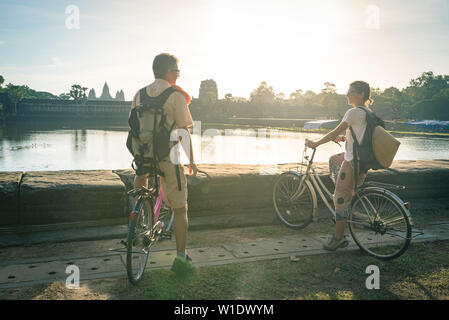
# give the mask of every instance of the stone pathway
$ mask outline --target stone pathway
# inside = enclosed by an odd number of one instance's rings
[[[65,281],[68,275],[65,270],[69,265],[73,264],[79,267],[81,281],[93,279],[117,277],[126,275],[126,271],[122,261],[126,256],[114,251],[105,250],[97,253],[71,255],[67,254],[49,257],[22,259],[18,261],[0,261],[0,288],[11,288],[29,286],[37,284],[59,281]],[[189,253],[197,267],[216,265],[291,257],[292,264],[302,256],[329,253],[322,249],[322,245],[328,241],[328,235],[298,235],[291,235],[278,238],[248,241],[212,247],[198,247],[189,249]],[[420,233],[414,232],[412,242],[443,240],[449,239],[449,221],[442,221],[430,224]],[[162,268],[169,269],[175,255],[175,250],[157,250],[157,245],[147,264],[147,270]],[[349,236],[350,244],[345,250],[358,250],[357,246]]]

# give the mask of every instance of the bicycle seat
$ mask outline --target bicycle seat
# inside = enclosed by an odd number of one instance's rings
[[[135,188],[127,192],[127,194],[134,197],[136,196],[149,195],[153,193],[154,192],[154,188],[148,189],[145,187],[137,187],[139,188]]]

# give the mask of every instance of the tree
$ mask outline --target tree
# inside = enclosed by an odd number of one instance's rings
[[[70,97],[76,100],[86,99],[87,97],[85,91],[89,88],[85,87],[81,87],[80,85],[74,84],[74,86],[73,84],[69,93]]]
[[[59,96],[60,99],[63,100],[69,100],[70,98],[70,94],[65,93],[61,93]]]
[[[226,95],[225,93],[225,100],[229,101],[233,101],[232,100],[233,97],[231,93],[227,93]]]
[[[449,75],[438,75],[436,76],[430,71],[427,72],[425,72],[419,77],[410,81],[410,86],[404,90],[409,99],[410,102],[414,100],[417,101],[417,100],[430,99],[436,94],[438,94],[442,89],[449,88]]]
[[[302,89],[298,89],[296,90],[294,91],[296,92],[292,92],[289,97],[290,100],[297,100],[302,96],[303,92],[303,90]]]
[[[400,90],[394,87],[388,87],[390,88],[386,88],[383,93],[383,96],[390,98],[396,99],[400,97],[401,93]]]
[[[268,86],[266,82],[264,81],[260,83],[259,87],[252,92],[250,96],[250,102],[254,104],[273,104],[275,100],[275,92],[272,86]]]
[[[0,92],[4,91],[3,90],[2,86],[4,82],[4,77],[0,75]]]
[[[215,81],[211,79],[206,79],[208,80],[203,80],[200,85],[199,93],[199,97],[200,104],[205,105],[213,104],[217,102],[218,98],[218,92],[217,85]]]
[[[281,103],[285,100],[285,94],[281,92],[277,94],[276,94],[275,98],[276,102]]]
[[[329,82],[325,82],[324,84],[324,88],[321,91],[321,93],[326,94],[335,94],[337,89],[335,84]]]
[[[24,86],[19,86],[9,83],[6,88],[7,88],[7,93],[10,100],[14,103],[14,108],[16,114],[17,112],[17,103],[23,99],[25,97],[26,93],[26,87]]]

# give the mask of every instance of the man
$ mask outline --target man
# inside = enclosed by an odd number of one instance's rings
[[[163,91],[171,86],[177,90],[170,95],[163,106],[167,114],[166,125],[168,129],[175,123],[174,130],[179,129],[178,134],[182,134],[185,139],[182,141],[182,145],[189,158],[189,174],[197,175],[198,169],[194,161],[191,137],[188,128],[192,127],[193,123],[188,106],[190,98],[180,87],[176,86],[176,81],[179,76],[178,64],[178,60],[175,56],[165,53],[156,56],[153,62],[153,69],[155,80],[153,83],[145,87],[147,94],[152,97],[160,95]],[[159,169],[164,173],[164,177],[161,177],[161,185],[163,193],[164,202],[174,211],[174,229],[176,241],[177,254],[172,266],[172,270],[178,273],[182,273],[194,270],[194,266],[186,252],[187,231],[188,227],[187,204],[187,182],[183,166],[172,161],[169,156],[159,162]],[[134,184],[136,188],[141,186],[148,187],[148,174],[141,176],[135,175]],[[133,99],[132,108],[140,104],[140,96],[138,91]],[[174,164],[179,166],[179,178],[177,176]],[[178,183],[178,178],[180,181],[181,190],[179,190]]]

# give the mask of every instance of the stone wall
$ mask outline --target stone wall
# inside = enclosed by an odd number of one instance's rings
[[[17,172],[0,173],[0,226],[20,224],[25,225],[47,224],[117,218],[125,218],[130,205],[125,192],[133,186],[133,170],[110,170],[69,171]],[[276,166],[224,165],[200,165],[201,169],[209,173],[211,180],[201,177],[188,177],[189,207],[189,215],[206,221],[219,220],[225,223],[251,216],[255,223],[268,222],[276,220],[272,207],[272,189],[274,180],[278,174],[291,168],[295,168],[297,164],[281,164]],[[407,190],[395,192],[405,201],[423,199],[449,199],[448,185],[449,177],[449,160],[436,160],[432,161],[395,161],[391,169],[370,172],[367,180],[404,185]],[[317,163],[316,168],[326,184],[330,184],[327,163]]]
[[[22,178],[23,172],[0,172],[0,226],[7,225],[19,224],[19,188],[20,182]]]
[[[81,101],[67,100],[41,99],[25,99],[17,104],[17,115],[28,116],[50,116],[75,115],[79,117],[102,117],[107,116],[124,117],[128,117],[131,101],[113,101],[91,100],[79,100]]]

